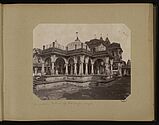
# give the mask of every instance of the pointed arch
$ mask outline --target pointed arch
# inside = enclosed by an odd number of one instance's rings
[[[94,63],[94,73],[97,74],[104,74],[105,70],[105,66],[104,61],[103,59],[96,59]]]
[[[46,75],[51,75],[51,66],[52,66],[51,62],[51,58],[49,57],[45,58],[44,64],[45,66],[45,71]]]
[[[65,74],[65,68],[66,70],[65,65],[65,59],[61,57],[57,57],[57,59],[55,61],[55,73],[58,74]]]
[[[72,75],[73,73],[74,75],[74,59],[73,58],[69,58],[68,61],[68,74]]]

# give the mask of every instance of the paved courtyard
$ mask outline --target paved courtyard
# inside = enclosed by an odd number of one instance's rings
[[[45,100],[59,99],[68,100],[123,100],[129,96],[131,91],[130,81],[130,77],[121,77],[123,78],[119,78],[111,82],[105,83],[90,83],[90,86],[88,87],[83,87],[74,85],[69,83],[65,83],[61,86],[59,86],[48,89],[34,90],[34,92],[40,99]]]

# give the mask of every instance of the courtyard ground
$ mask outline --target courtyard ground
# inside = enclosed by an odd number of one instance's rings
[[[39,98],[43,100],[60,99],[77,100],[123,100],[129,96],[131,91],[130,78],[131,77],[122,77],[110,82],[104,83],[100,83],[96,84],[90,83],[90,86],[88,87],[83,87],[77,86],[67,83],[66,83],[61,86],[55,87],[50,89],[34,90],[34,92]]]

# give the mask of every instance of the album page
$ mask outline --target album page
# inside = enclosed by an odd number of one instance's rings
[[[44,4],[15,4],[7,5],[3,5],[3,26],[4,82],[4,120],[101,120],[124,121],[150,121],[154,120],[154,92],[153,47],[153,4],[62,4]]]

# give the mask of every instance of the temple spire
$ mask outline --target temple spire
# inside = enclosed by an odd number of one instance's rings
[[[78,37],[78,32],[76,32],[76,40],[74,41],[80,41]]]
[[[104,40],[108,43],[106,44],[110,44],[110,41],[108,37],[108,34],[106,34],[106,39]]]
[[[102,36],[102,32],[100,35],[100,40],[103,40]]]

